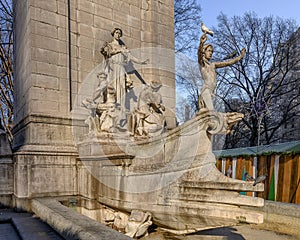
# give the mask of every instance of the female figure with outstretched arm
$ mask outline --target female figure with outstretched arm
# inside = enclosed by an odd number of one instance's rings
[[[130,61],[135,63],[142,64],[147,64],[148,60],[141,61],[132,55],[124,43],[121,39],[123,33],[120,28],[114,28],[111,34],[113,38],[111,42],[106,42],[102,48],[101,47],[101,52],[105,58],[106,62],[105,72],[107,72],[108,76],[108,81],[111,86],[115,88],[116,94],[116,102],[122,107],[120,108],[125,108],[125,98],[126,90],[132,87],[132,83],[127,74],[125,67]]]

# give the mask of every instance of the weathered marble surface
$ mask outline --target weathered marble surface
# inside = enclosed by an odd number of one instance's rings
[[[87,240],[96,239],[107,240],[116,239],[123,240],[132,239],[104,225],[81,214],[77,212],[72,209],[62,205],[58,200],[51,198],[53,199],[36,199],[32,200],[32,211],[36,214],[44,221],[54,228],[58,232],[67,239],[76,239]]]
[[[8,202],[10,197],[9,197],[13,192],[14,184],[13,186],[14,171],[12,157],[12,153],[8,139],[5,133],[5,132],[0,129],[0,202],[7,204],[7,200]]]
[[[214,62],[210,62],[213,54],[213,45],[204,43],[208,40],[207,34],[213,36],[213,32],[209,29],[202,23],[201,27],[203,34],[200,39],[198,50],[198,57],[199,69],[202,77],[203,83],[199,99],[199,107],[203,109],[204,108],[211,110],[214,110],[213,101],[214,92],[216,87],[216,81],[217,76],[216,69],[226,67],[234,64],[241,60],[245,56],[246,50],[244,47],[241,51],[241,54],[237,57],[229,60],[229,61]]]
[[[262,223],[264,217],[260,213],[244,210],[239,206],[252,206],[261,207],[264,203],[263,199],[238,195],[240,191],[263,191],[263,185],[259,184],[253,188],[252,183],[226,177],[216,169],[214,156],[211,149],[211,138],[212,134],[228,132],[231,125],[236,121],[240,120],[242,116],[238,114],[228,116],[226,113],[218,113],[206,110],[199,113],[195,118],[172,130],[159,136],[138,141],[120,138],[111,135],[107,137],[88,139],[78,144],[80,158],[83,166],[79,168],[80,173],[92,183],[91,189],[98,189],[91,192],[83,186],[79,186],[81,195],[98,199],[101,203],[120,210],[130,212],[130,209],[138,209],[144,211],[148,211],[152,214],[154,223],[176,233],[187,233],[206,228],[234,224],[240,221],[252,223]]]
[[[13,134],[14,138],[15,186],[13,194],[17,200],[10,203],[26,208],[30,210],[30,204],[25,204],[26,200],[36,196],[78,195],[76,164],[77,153],[73,139],[72,130],[75,124],[83,133],[85,129],[84,123],[72,118],[70,107],[73,107],[76,101],[75,97],[82,86],[82,82],[97,65],[104,60],[100,52],[101,45],[111,38],[111,30],[115,27],[121,27],[126,32],[123,37],[129,49],[158,46],[168,49],[173,49],[174,43],[172,38],[174,1],[157,2],[122,0],[116,4],[112,1],[101,0],[92,2],[85,0],[75,2],[71,1],[70,9],[71,27],[71,40],[68,36],[68,22],[67,1],[48,0],[50,1],[13,0],[14,8],[14,39],[15,47],[14,56],[15,98],[14,107],[15,113]],[[175,93],[174,70],[168,71],[145,71],[148,79],[160,79],[165,87],[168,87],[168,96],[165,91],[162,95],[170,109],[175,110]],[[69,44],[71,44],[71,52],[72,70],[70,75],[69,68]],[[170,69],[174,69],[174,62],[171,57],[167,58],[163,56],[168,62]],[[72,80],[72,88],[70,89],[70,80]],[[164,20],[158,22],[158,18]],[[169,115],[170,119],[175,117]]]

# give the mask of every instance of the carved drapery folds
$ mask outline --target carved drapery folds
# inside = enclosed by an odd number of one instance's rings
[[[147,64],[149,59],[141,60],[133,56],[121,39],[122,33],[122,29],[116,28],[110,33],[113,37],[112,42],[105,42],[100,52],[102,53],[105,59],[105,63],[102,70],[97,75],[98,81],[98,85],[91,98],[87,98],[82,101],[82,106],[90,110],[90,114],[85,122],[89,127],[89,134],[92,135],[104,133],[128,133],[132,136],[139,138],[140,137],[146,138],[154,134],[160,133],[164,130],[165,118],[163,113],[165,109],[162,103],[162,97],[158,92],[162,84],[158,81],[151,81],[149,85],[143,82],[143,90],[141,91],[137,100],[137,107],[130,109],[126,105],[126,99],[128,92],[133,90],[133,83],[129,76],[127,69],[132,68],[133,63],[142,64]]]

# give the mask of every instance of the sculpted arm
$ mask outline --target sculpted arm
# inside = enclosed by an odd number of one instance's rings
[[[129,53],[129,60],[135,63],[140,64],[147,64],[149,61],[149,59],[143,60],[141,60],[135,57]]]
[[[207,38],[206,34],[203,34],[200,39],[200,41],[198,49],[198,64],[199,64],[203,66],[204,64],[203,58],[204,58],[203,52],[203,48],[205,41],[206,43]]]
[[[106,41],[100,50],[101,53],[104,57],[106,59],[110,57],[110,52],[109,48],[110,48],[108,41],[107,43]]]
[[[238,57],[234,58],[229,61],[217,62],[215,62],[215,66],[216,68],[220,68],[232,65],[238,62],[239,61],[245,56],[246,50],[247,49],[243,48],[240,55]]]

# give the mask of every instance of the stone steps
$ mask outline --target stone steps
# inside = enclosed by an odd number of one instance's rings
[[[245,183],[229,183],[207,182],[185,181],[180,185],[177,200],[181,200],[185,202],[201,202],[216,203],[233,205],[238,206],[249,206],[262,207],[264,204],[264,200],[260,198],[256,198],[242,195],[239,194],[240,191],[246,191],[250,189],[253,191],[253,186],[246,182]],[[255,186],[257,191],[261,190],[261,186]]]
[[[226,180],[228,181],[212,182],[204,181],[206,182],[200,181],[182,181],[181,186],[186,188],[190,187],[190,188],[211,189],[223,190],[236,191],[243,191],[247,192],[247,191],[251,192],[255,191],[256,192],[260,192],[264,191],[264,186],[263,184],[259,184],[255,186],[251,185],[254,183],[239,180],[231,179]]]
[[[263,216],[261,213],[249,210],[243,209],[238,206],[233,205],[229,204],[209,202],[186,201],[178,200],[171,200],[170,203],[178,206],[178,211],[188,216],[203,216],[208,221],[212,221],[216,223],[220,222],[220,225],[224,225],[224,221],[228,223],[228,225],[234,224],[240,222],[254,223],[255,224],[263,223]]]
[[[10,223],[9,222],[3,223],[0,222],[0,240],[20,240],[20,238],[13,225]]]
[[[48,225],[40,220],[40,219],[35,217],[29,213],[23,213],[15,212],[10,209],[2,209],[0,212],[0,226],[2,225],[1,222],[5,222],[7,228],[6,228],[4,232],[1,231],[0,236],[0,240],[11,240],[15,239],[30,240],[61,240],[65,239],[56,232]]]
[[[181,194],[179,198],[179,200],[187,201],[206,202],[226,204],[227,204],[239,206],[251,206],[262,207],[264,202],[263,199],[259,199],[255,198],[253,199],[245,196],[239,195],[241,196],[232,196],[212,195],[192,194]]]

